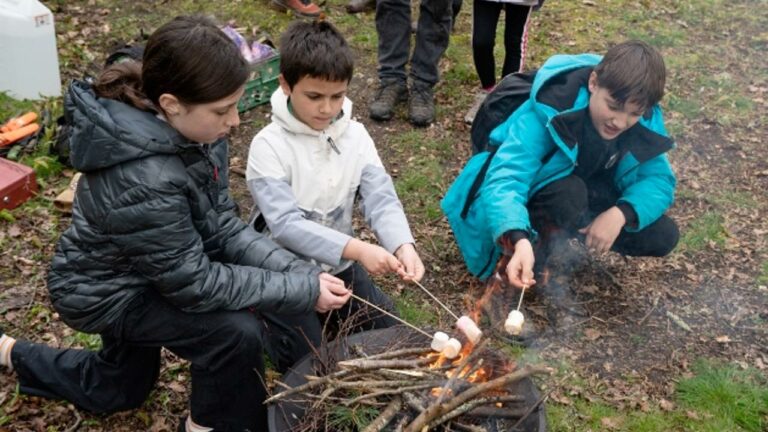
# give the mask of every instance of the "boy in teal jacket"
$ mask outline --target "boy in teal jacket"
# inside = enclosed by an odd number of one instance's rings
[[[490,133],[490,143],[498,150],[479,153],[469,160],[441,203],[470,272],[484,279],[493,273],[497,261],[504,255],[510,260],[499,272],[505,274],[512,285],[520,287],[534,284],[534,242],[541,255],[553,233],[562,232],[572,237],[581,236],[589,249],[599,253],[609,250],[632,256],[664,256],[674,248],[679,236],[677,225],[664,214],[673,201],[676,180],[665,154],[674,146],[665,129],[659,103],[664,93],[665,67],[661,54],[644,42],[630,41],[614,46],[602,57],[593,54],[556,55],[547,60],[535,76],[530,98]],[[487,172],[474,196],[468,197],[475,181],[488,160]],[[463,211],[468,198],[472,205]]]

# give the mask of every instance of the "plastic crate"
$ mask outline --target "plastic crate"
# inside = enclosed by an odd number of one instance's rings
[[[250,79],[246,82],[245,91],[242,97],[238,103],[238,108],[239,112],[244,112],[262,104],[268,103],[272,94],[279,85],[278,79],[280,58],[279,53],[275,55],[252,65]]]

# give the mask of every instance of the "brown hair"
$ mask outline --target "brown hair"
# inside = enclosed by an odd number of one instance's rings
[[[664,92],[666,73],[664,61],[660,53],[650,45],[641,41],[633,40],[618,44],[609,49],[601,61],[594,69],[597,76],[597,84],[610,92],[612,98],[623,105],[628,101],[638,104],[647,110],[657,103],[662,99]]]
[[[92,87],[98,96],[122,101],[143,110],[152,109],[159,110],[159,97],[165,93],[172,94],[182,103],[191,105],[214,102],[232,94],[246,82],[249,72],[247,63],[234,44],[216,25],[212,19],[199,15],[177,17],[160,27],[150,36],[144,51],[142,62],[125,62],[114,64],[104,69]]]
[[[281,36],[279,46],[281,58],[280,63],[280,72],[291,89],[301,79],[307,76],[337,82],[345,81],[349,82],[353,75],[354,62],[352,52],[343,36],[333,25],[325,21],[306,22],[302,21],[294,21]]]

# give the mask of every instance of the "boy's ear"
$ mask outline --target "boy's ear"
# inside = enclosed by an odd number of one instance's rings
[[[598,87],[597,73],[594,71],[592,71],[589,77],[588,84],[588,88],[590,92],[590,93],[594,93],[597,91]]]
[[[290,96],[291,92],[291,89],[289,85],[283,76],[283,74],[279,74],[278,76],[279,84],[281,88],[286,96]]]
[[[158,100],[160,107],[166,116],[174,116],[180,114],[182,111],[182,105],[178,99],[178,98],[171,94],[163,93]]]

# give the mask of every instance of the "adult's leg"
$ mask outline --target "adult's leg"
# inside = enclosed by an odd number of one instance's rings
[[[452,20],[452,0],[421,0],[420,11],[415,47],[411,61],[411,69],[410,74],[415,87],[433,87],[439,80],[438,62],[448,46]]]
[[[487,89],[495,85],[496,81],[494,51],[496,32],[498,21],[503,3],[483,0],[475,0],[473,4],[472,39],[472,48],[473,58],[482,88]]]
[[[526,53],[527,53],[528,28],[533,7],[529,6],[523,6],[510,4],[506,4],[505,11],[505,30],[504,34],[505,54],[505,58],[502,70],[502,76],[522,71],[524,66]]]
[[[378,0],[376,6],[376,28],[378,36],[378,49],[379,77],[382,82],[397,81],[405,84],[406,78],[405,65],[408,59],[410,48],[410,40],[411,12],[409,0]]]

